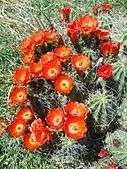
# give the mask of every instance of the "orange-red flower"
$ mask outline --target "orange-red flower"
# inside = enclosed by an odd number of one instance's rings
[[[25,135],[24,134],[23,143],[23,147],[26,149],[33,151],[37,149],[41,146],[37,141],[35,136],[34,133],[29,133]]]
[[[87,128],[85,123],[83,119],[79,117],[71,117],[73,116],[69,117],[66,121],[64,126],[64,130],[65,134],[68,138],[77,140],[82,138],[86,136]]]
[[[62,35],[58,34],[56,29],[53,24],[49,24],[49,28],[51,31],[52,32],[54,33],[52,34],[56,33],[56,41],[58,45],[63,45],[64,43]]]
[[[44,32],[41,30],[40,30],[36,32],[32,35],[26,38],[21,42],[20,46],[20,50],[22,55],[22,59],[25,64],[29,64],[33,62],[34,62],[35,58],[35,52],[34,50],[36,45],[43,45],[44,43]]]
[[[67,6],[65,6],[61,8],[60,11],[63,16],[64,20],[69,21],[71,11],[71,7]]]
[[[76,101],[72,101],[68,103],[67,104],[65,107],[65,112],[67,116],[72,116],[81,117],[85,119],[87,118],[88,113],[88,109],[86,105],[82,103],[80,103]]]
[[[42,71],[43,65],[42,67],[42,62],[40,61],[36,63],[35,62],[30,64],[30,71],[33,77],[38,77],[39,75]]]
[[[39,30],[35,32],[31,37],[32,41],[34,45],[43,45],[44,43],[44,36],[45,34],[43,30]]]
[[[20,85],[25,85],[29,83],[31,78],[30,75],[28,67],[19,66],[21,67],[17,68],[13,75],[13,80],[15,84]]]
[[[49,129],[44,127],[43,129],[35,133],[36,140],[42,145],[46,143],[51,140],[51,134],[49,130],[47,130]]]
[[[112,65],[108,64],[107,64],[100,66],[98,69],[98,76],[104,78],[105,79],[109,79],[112,75]]]
[[[56,57],[60,59],[60,61],[65,63],[71,56],[72,52],[72,48],[67,47],[63,46],[60,47],[55,49],[54,52]]]
[[[34,50],[30,50],[32,51],[29,51],[22,53],[22,59],[23,63],[28,64],[29,64],[35,61],[35,54]]]
[[[35,137],[38,143],[42,145],[43,144],[44,144],[50,140],[51,139],[51,135],[49,131],[45,126],[44,128],[44,125],[41,119],[38,119],[34,120],[34,121],[31,125],[31,130],[35,135]]]
[[[108,30],[99,28],[96,32],[96,35],[99,40],[103,40],[107,38],[110,34],[110,31]]]
[[[33,50],[34,48],[34,44],[32,40],[31,36],[30,36],[26,38],[21,41],[19,48],[22,54],[23,53],[27,53]]]
[[[22,119],[15,119],[9,124],[8,129],[8,131],[11,136],[17,138],[24,135],[24,134],[26,127],[26,121]]]
[[[62,129],[63,128],[64,120],[64,113],[62,109],[60,108],[55,108],[51,109],[47,114],[46,119],[47,124],[51,127],[49,128],[56,129]]]
[[[36,132],[43,129],[41,128],[44,128],[44,125],[41,119],[39,118],[37,119],[36,119],[32,122],[31,127],[31,132],[35,133]]]
[[[113,41],[109,40],[109,41],[104,42],[100,44],[100,51],[102,55],[106,57],[110,56],[114,56],[118,54],[119,52],[120,47],[120,43],[118,42]]]
[[[54,80],[61,72],[61,67],[60,63],[54,60],[50,62],[48,62],[48,63],[44,65],[42,72],[43,77],[49,80]]]
[[[101,12],[102,11],[108,11],[112,9],[113,5],[110,3],[105,2],[101,4],[99,8]]]
[[[26,121],[27,122],[28,122],[33,119],[34,115],[34,113],[31,107],[29,106],[24,106],[26,107],[22,107],[16,114],[16,118],[18,119],[22,119]]]
[[[51,52],[47,52],[46,54],[42,55],[41,59],[40,60],[42,64],[42,66],[43,66],[49,62],[55,59],[54,52],[53,51]]]
[[[76,55],[72,55],[71,62],[73,66],[74,66],[77,71],[84,71],[90,68],[91,64],[91,60],[86,56],[82,54],[74,54]]]
[[[83,16],[79,17],[76,21],[77,27],[79,31],[85,35],[89,35],[91,33],[95,32],[98,26],[98,22],[96,18],[93,16]]]
[[[45,41],[50,44],[56,41],[57,39],[57,33],[52,31],[53,32],[45,32]]]
[[[28,89],[25,87],[15,87],[11,90],[9,98],[9,102],[10,106],[14,104],[21,104],[27,100],[28,98]]]
[[[56,90],[56,91],[60,92],[62,94],[69,94],[72,90],[74,86],[74,82],[72,78],[68,75],[64,74],[63,74],[59,76],[55,79],[54,85]]]

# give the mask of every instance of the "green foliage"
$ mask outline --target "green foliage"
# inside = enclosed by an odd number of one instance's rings
[[[4,135],[0,140],[0,168],[3,169],[33,169],[37,167],[39,168],[41,163],[42,163],[43,159],[39,153],[40,152],[35,152],[35,153],[24,150],[21,146],[21,140],[16,140],[12,138],[6,134],[4,134]]]
[[[7,121],[11,121],[10,120],[14,114],[15,113],[15,109],[10,112],[7,108],[7,103],[8,93],[10,89],[11,85],[12,87],[12,82],[11,75],[14,70],[18,64],[19,59],[19,55],[17,54],[15,50],[5,47],[7,48],[1,49],[0,56],[0,106],[1,104],[0,111],[0,116],[3,116]]]

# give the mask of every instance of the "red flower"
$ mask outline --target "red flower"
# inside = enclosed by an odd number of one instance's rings
[[[31,125],[31,130],[35,135],[35,137],[38,143],[42,145],[43,144],[44,144],[51,139],[51,135],[48,129],[44,127],[44,124],[43,124],[41,119],[38,119],[34,120],[34,121]]]
[[[105,2],[101,4],[99,8],[101,11],[108,11],[112,9],[112,4],[111,3],[107,3]]]
[[[31,107],[29,106],[25,106],[27,107],[23,107],[17,112],[16,117],[16,118],[25,120],[27,122],[33,119],[34,115],[34,113]]]
[[[41,59],[40,60],[42,64],[42,66],[43,66],[49,62],[55,59],[54,52],[47,52],[46,54],[42,55]]]
[[[22,59],[24,64],[29,64],[33,62],[34,62],[35,58],[35,54],[34,50],[30,50],[32,51],[27,51],[23,53],[22,54]]]
[[[114,56],[118,54],[119,52],[120,47],[120,43],[118,42],[111,41],[107,41],[100,44],[100,51],[102,55],[106,57],[111,55]]]
[[[60,11],[63,16],[64,20],[69,21],[71,11],[71,7],[67,6],[66,6],[62,8],[61,7]]]
[[[67,24],[67,28],[73,30],[78,30],[77,23],[78,22],[75,21],[71,22]]]
[[[60,108],[54,108],[52,109],[48,112],[48,113],[46,117],[46,121],[49,126],[53,129],[62,129],[63,128],[64,120],[64,113],[62,109]]]
[[[64,74],[59,76],[55,79],[55,80],[54,84],[56,91],[60,92],[62,94],[69,94],[72,90],[74,86],[74,84],[73,79],[69,76]]]
[[[57,39],[57,33],[55,32],[45,32],[45,41],[50,44],[56,41]]]
[[[118,167],[116,167],[116,165],[112,162],[110,162],[107,169],[118,169]]]
[[[82,103],[76,102],[78,101],[72,102],[72,101],[68,103],[67,104],[65,107],[65,111],[67,115],[67,116],[71,116],[82,117],[86,119],[88,114],[88,109],[86,105]]]
[[[95,32],[98,26],[98,22],[96,18],[92,16],[83,16],[79,17],[76,21],[77,26],[79,31],[84,34],[86,35],[90,35],[88,34]]]
[[[107,150],[103,148],[102,147],[99,153],[98,152],[98,157],[103,158],[107,157],[109,155]]]
[[[65,63],[71,56],[72,52],[72,48],[67,48],[69,47],[61,46],[63,47],[56,48],[54,51],[56,57],[60,59],[61,62]]]
[[[24,135],[24,134],[26,127],[26,121],[22,119],[15,119],[9,124],[8,129],[8,131],[11,136],[17,138]]]
[[[55,60],[54,60],[50,62],[48,62],[48,63],[44,65],[42,72],[43,77],[49,80],[54,80],[61,72],[61,67],[60,63]]]
[[[13,80],[15,84],[21,85],[25,85],[29,83],[31,78],[30,76],[29,69],[27,67],[19,66],[21,67],[17,68],[13,75]]]
[[[110,35],[110,31],[108,30],[99,28],[96,32],[96,35],[99,40],[102,40],[106,38]]]
[[[86,136],[87,128],[85,123],[83,119],[78,117],[69,117],[66,121],[64,126],[64,130],[65,134],[68,138],[77,140],[82,138]]]
[[[32,42],[36,45],[43,45],[44,43],[44,31],[43,30],[39,30],[37,31],[31,36]]]
[[[71,62],[73,66],[74,66],[76,70],[80,71],[84,71],[90,68],[91,64],[91,63],[90,59],[86,56],[81,54],[75,54],[77,55],[73,55],[71,59]]]
[[[42,62],[40,61],[36,63],[35,62],[30,64],[30,71],[33,77],[38,77],[39,75],[42,71],[43,65],[42,67]]]
[[[29,133],[25,135],[23,141],[23,147],[26,149],[33,151],[37,149],[41,146],[37,141],[35,136],[34,133]]]
[[[67,34],[71,41],[71,42],[75,44],[76,43],[77,43],[79,38],[78,31],[76,28],[76,23],[74,22],[70,23],[68,23],[67,26]]]
[[[112,65],[108,64],[107,64],[100,66],[98,69],[98,76],[104,78],[105,79],[109,79],[112,75]]]
[[[67,34],[70,39],[70,41],[74,44],[78,42],[78,31],[76,30],[71,29],[67,29]]]
[[[11,90],[9,98],[9,102],[10,106],[14,104],[21,104],[27,100],[28,98],[27,93],[28,95],[28,89],[25,87],[15,87]]]

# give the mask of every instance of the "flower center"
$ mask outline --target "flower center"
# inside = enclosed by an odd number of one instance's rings
[[[108,70],[104,70],[103,73],[106,74],[108,73]]]
[[[54,125],[59,125],[57,124],[61,123],[62,119],[60,116],[56,116],[58,117],[55,117],[53,121],[54,123]]]
[[[78,115],[79,113],[78,109],[73,109],[75,110],[72,110],[71,114],[74,115]]]
[[[77,65],[76,63],[77,67],[82,67],[83,65],[83,61],[81,59],[78,63],[77,61]]]
[[[23,94],[24,96],[23,92],[19,92],[17,95],[18,100],[22,100],[23,98]]]
[[[30,61],[31,61],[32,57],[33,57],[31,53],[31,56],[30,53],[27,57],[27,60]]]
[[[19,132],[21,132],[22,131],[24,127],[23,124],[18,124],[16,127],[16,131]]]
[[[51,70],[50,68],[48,72],[50,76],[52,76],[56,74],[57,72],[57,70],[53,68]]]
[[[36,140],[32,135],[29,140],[30,143],[32,144],[36,144]]]
[[[70,83],[66,80],[62,80],[61,85],[62,88],[64,89],[68,88],[69,84]]]
[[[73,124],[75,123],[69,125],[69,132],[74,134],[78,132],[78,128],[77,124]]]
[[[23,116],[24,116],[25,119],[28,119],[30,116],[30,112],[24,112]]]

